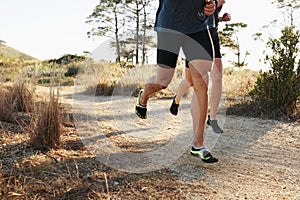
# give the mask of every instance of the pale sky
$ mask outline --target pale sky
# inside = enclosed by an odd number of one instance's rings
[[[76,53],[81,55],[83,51],[91,51],[97,46],[97,42],[87,38],[86,32],[89,31],[90,26],[85,23],[87,16],[92,13],[93,10],[99,1],[97,0],[43,0],[1,0],[0,13],[0,39],[4,40],[8,45],[34,57],[40,59],[56,58],[68,53]]]
[[[39,59],[44,59],[57,58],[67,53],[83,55],[83,51],[94,51],[96,47],[102,44],[104,40],[100,38],[93,41],[87,38],[86,32],[90,30],[91,26],[85,23],[87,16],[92,13],[94,7],[98,4],[99,0],[53,0],[49,1],[45,0],[1,0],[0,13],[0,40],[4,40],[7,45],[17,49],[29,55]],[[263,47],[253,41],[252,36],[255,33],[261,31],[262,26],[267,24],[276,18],[283,18],[282,13],[271,4],[272,0],[250,0],[252,1],[242,0],[238,1],[232,0],[228,0],[223,8],[222,13],[227,12],[231,14],[232,18],[232,22],[242,22],[248,24],[248,28],[240,33],[240,38],[242,49],[249,50],[251,54],[246,61],[251,65],[258,65],[256,63],[261,56]]]

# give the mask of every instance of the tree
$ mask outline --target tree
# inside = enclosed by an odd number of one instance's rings
[[[126,0],[126,5],[130,14],[132,14],[127,16],[130,22],[135,22],[134,25],[135,25],[132,29],[133,32],[127,40],[128,45],[130,45],[130,43],[135,45],[135,58],[137,65],[139,62],[139,58],[140,58],[139,54],[140,48],[141,46],[142,52],[142,62],[144,65],[146,58],[147,46],[153,46],[151,45],[146,45],[149,41],[151,44],[152,36],[147,36],[147,30],[148,30],[153,27],[152,24],[154,23],[153,16],[155,16],[150,14],[153,10],[152,4],[153,0]],[[131,35],[136,35],[133,39]]]
[[[139,62],[139,49],[140,33],[139,35],[140,29],[140,19],[142,12],[143,8],[144,10],[145,5],[144,5],[142,0],[126,0],[126,5],[129,10],[133,15],[133,19],[135,20],[135,52],[136,64],[140,63]]]
[[[271,70],[267,72],[261,72],[257,79],[255,87],[250,93],[253,99],[258,102],[265,106],[269,106],[274,109],[278,109],[282,113],[289,116],[296,111],[297,101],[300,97],[300,60],[297,61],[297,57],[300,52],[300,34],[299,30],[296,30],[294,26],[286,26],[281,32],[282,35],[277,39],[270,38],[267,44],[267,47],[271,48],[273,52],[271,55],[267,55],[265,60],[270,63]]]
[[[250,93],[251,97],[263,107],[273,109],[272,111],[277,111],[277,116],[279,113],[289,117],[297,114],[297,102],[300,98],[300,61],[298,56],[300,52],[300,33],[294,25],[294,19],[295,10],[300,8],[300,4],[298,0],[275,0],[271,3],[276,4],[278,8],[283,10],[284,15],[284,21],[283,28],[281,30],[281,36],[276,38],[269,33],[269,38],[266,47],[272,50],[270,53],[266,53],[265,62],[270,64],[271,69],[265,73],[261,71],[257,79],[255,87]],[[263,41],[267,34],[260,33],[256,33],[253,39]],[[271,24],[275,27],[274,25],[278,25],[279,20],[275,19]],[[288,24],[285,18],[288,15]],[[267,25],[264,29],[271,27]]]
[[[123,57],[127,60],[132,60],[134,56],[138,64],[139,62],[139,57],[140,45],[142,45],[142,62],[145,63],[145,57],[147,49],[147,43],[152,37],[146,35],[146,30],[152,26],[148,25],[153,22],[150,17],[149,12],[151,9],[151,0],[124,0],[126,1],[118,0],[100,0],[100,3],[96,7],[91,15],[87,17],[87,22],[94,25],[93,29],[87,33],[89,37],[96,36],[107,36],[113,39],[110,46],[116,47],[117,62],[121,62],[121,57]]]
[[[145,64],[146,60],[147,44],[149,44],[149,46],[153,47],[152,37],[147,35],[146,33],[148,29],[153,28],[152,23],[154,22],[151,20],[149,20],[150,12],[152,11],[151,7],[149,6],[147,7],[146,5],[151,5],[151,0],[143,0],[144,7],[143,8],[143,24],[142,28],[143,33],[142,42],[142,64]],[[149,26],[149,21],[152,24],[150,25]],[[149,10],[145,9],[147,8],[150,8]]]
[[[124,12],[124,5],[121,0],[100,0],[99,4],[94,9],[92,14],[87,17],[87,19],[86,23],[92,24],[93,23],[97,26],[93,28],[92,29],[92,30],[87,33],[88,37],[97,36],[106,36],[114,39],[116,47],[116,52],[117,56],[116,61],[120,63],[120,43],[119,36],[120,38],[120,33],[119,31],[122,26],[124,26],[124,17],[122,17]]]
[[[281,9],[284,9],[285,13],[288,13],[290,24],[290,26],[293,26],[294,24],[294,12],[295,10],[300,8],[300,4],[299,0],[275,0],[275,1],[271,3],[276,4],[277,4],[277,7]]]
[[[247,51],[245,52],[244,59],[241,58],[241,48],[239,38],[237,33],[241,30],[239,29],[246,28],[247,26],[247,24],[241,23],[227,23],[229,24],[225,24],[225,28],[223,30],[219,31],[219,34],[221,45],[228,48],[232,50],[237,57],[237,61],[235,63],[234,61],[232,62],[235,67],[239,67],[240,68],[247,65],[245,62],[246,58],[250,53]]]
[[[295,12],[296,10],[300,8],[300,4],[298,0],[275,0],[271,3],[273,4],[277,4],[277,8],[282,10],[283,15],[284,23],[281,22],[281,20],[275,19],[271,22],[263,27],[264,30],[268,30],[264,32],[265,33],[259,32],[254,34],[253,37],[255,41],[263,42],[269,39],[268,36],[274,38],[272,35],[274,32],[275,31],[271,31],[271,33],[269,28],[276,27],[276,28],[281,26],[282,27],[294,26]],[[287,23],[286,16],[288,16],[288,21]]]

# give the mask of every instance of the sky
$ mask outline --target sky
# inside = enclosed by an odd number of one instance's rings
[[[68,53],[82,55],[84,51],[93,52],[97,47],[105,42],[106,38],[89,39],[86,34],[92,27],[85,23],[87,16],[91,13],[100,0],[49,0],[2,0],[0,8],[0,40],[4,40],[6,44],[33,57],[43,60],[53,58],[58,58],[63,55]],[[230,13],[232,18],[231,23],[238,22],[248,23],[248,27],[239,33],[241,45],[243,51],[249,50],[251,54],[247,58],[246,62],[254,68],[263,68],[258,66],[258,59],[263,58],[262,52],[265,45],[253,41],[252,36],[254,33],[262,31],[262,27],[277,18],[282,18],[282,14],[275,6],[271,4],[272,0],[250,0],[252,1],[242,0],[238,1],[234,0],[227,0],[223,8],[222,13],[226,12]]]
[[[83,54],[83,51],[90,51],[97,47],[97,42],[87,38],[87,33],[90,29],[90,26],[85,23],[87,16],[92,13],[93,10],[99,1],[97,0],[39,0],[2,0],[0,8],[0,39],[5,41],[7,45],[17,49],[35,58],[42,59],[57,58],[67,53]]]

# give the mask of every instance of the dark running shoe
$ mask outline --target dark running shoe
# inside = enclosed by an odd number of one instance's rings
[[[142,119],[147,119],[147,108],[146,106],[142,106],[140,103],[141,94],[144,92],[144,89],[141,89],[138,94],[138,96],[135,108],[135,112],[138,117]]]
[[[173,101],[170,108],[170,112],[174,115],[176,116],[178,113],[179,104],[176,104],[175,100],[176,96],[173,98]]]
[[[193,147],[192,148],[190,152],[192,156],[193,154],[193,156],[201,158],[202,161],[206,163],[213,163],[218,162],[218,159],[212,156],[210,152],[205,148],[204,147],[200,149],[197,149]]]
[[[208,115],[207,125],[211,126],[213,130],[213,132],[218,133],[223,133],[223,130],[219,127],[218,122],[217,120],[212,120],[210,119],[210,115]]]

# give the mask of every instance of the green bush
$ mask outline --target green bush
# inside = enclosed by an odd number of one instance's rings
[[[70,65],[72,66],[69,66],[66,73],[65,74],[66,77],[75,77],[79,72],[80,67],[74,65]]]
[[[284,115],[288,116],[295,115],[295,112],[297,112],[297,102],[300,96],[300,67],[299,60],[297,63],[296,59],[300,51],[299,46],[299,41],[300,35],[299,31],[295,31],[295,29],[292,25],[291,27],[287,27],[282,30],[282,36],[278,39],[271,39],[266,45],[273,50],[273,54],[266,57],[266,61],[269,61],[271,65],[271,70],[265,72],[261,72],[257,78],[256,84],[254,88],[250,93],[252,99],[260,104],[270,108],[271,109],[279,111]]]
[[[38,79],[38,84],[50,84],[51,82],[51,78],[41,78],[43,79]]]

